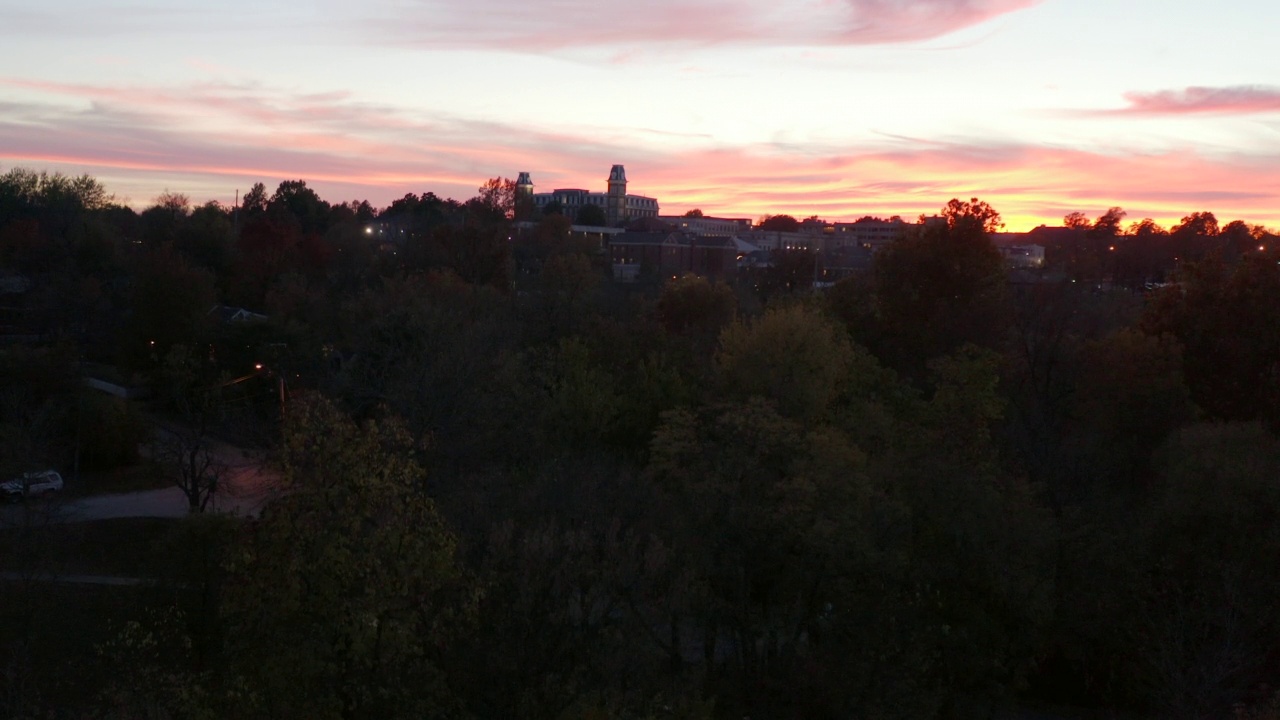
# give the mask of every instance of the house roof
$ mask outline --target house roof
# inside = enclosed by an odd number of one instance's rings
[[[222,323],[238,322],[263,321],[269,319],[266,315],[255,313],[243,308],[221,305],[216,305],[211,308],[208,314],[216,317]]]
[[[686,235],[683,242],[699,248],[707,248],[726,249],[738,252],[737,242],[736,238],[724,236],[692,236]]]
[[[668,231],[660,232],[628,232],[617,233],[608,239],[609,245],[664,245],[676,234]]]
[[[26,276],[14,274],[0,274],[0,294],[22,294],[30,290],[32,285],[31,281]]]

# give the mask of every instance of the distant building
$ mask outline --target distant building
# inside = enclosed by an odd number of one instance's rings
[[[679,266],[680,235],[671,231],[658,231],[656,232],[627,232],[611,237],[609,243],[609,250],[613,275],[614,279],[628,282],[637,280],[644,275],[657,276],[670,273]]]
[[[831,252],[849,248],[860,248],[868,250],[877,250],[901,238],[909,228],[919,227],[914,223],[909,223],[896,216],[887,220],[868,217],[852,222],[827,222],[813,218],[802,220],[795,232],[753,231],[751,241],[763,247],[774,249],[807,249],[822,252]]]
[[[849,247],[856,247],[874,251],[892,243],[903,236],[909,226],[914,228],[914,224],[907,223],[900,218],[885,220],[870,218],[865,218],[851,223],[837,223],[833,225],[832,240],[828,245],[834,249]]]
[[[619,164],[612,166],[607,182],[607,192],[594,192],[584,189],[566,188],[556,189],[549,193],[534,193],[534,186],[529,172],[520,172],[516,183],[517,205],[526,200],[540,214],[549,204],[558,203],[562,213],[576,223],[579,212],[587,205],[593,205],[603,209],[608,225],[614,226],[641,218],[658,218],[659,206],[657,199],[626,193],[627,181],[624,166]]]
[[[707,236],[731,236],[750,231],[752,226],[751,218],[725,218],[702,216],[659,216],[658,219],[673,226],[680,231]]]
[[[736,273],[741,244],[733,238],[722,236],[702,236],[676,231],[661,232],[630,232],[614,235],[609,238],[609,250],[614,278],[623,281],[633,281],[645,275],[671,277],[692,273],[712,279],[729,279]]]
[[[809,250],[820,251],[824,242],[824,237],[798,232],[772,231],[754,229],[746,232],[736,233],[736,237],[760,249],[773,251],[796,250]]]
[[[1045,248],[1039,245],[1030,244],[1026,245],[1007,245],[997,246],[1005,261],[1006,265],[1011,268],[1022,268],[1031,269],[1044,267],[1045,261]]]

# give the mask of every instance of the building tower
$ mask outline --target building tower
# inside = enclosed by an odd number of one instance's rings
[[[608,189],[606,211],[606,216],[610,225],[617,225],[627,220],[626,205],[626,186],[627,182],[623,165],[617,164],[612,166],[608,180]]]
[[[534,187],[528,171],[520,171],[515,185],[514,204],[514,220],[521,221],[532,219],[534,208],[533,192]]]

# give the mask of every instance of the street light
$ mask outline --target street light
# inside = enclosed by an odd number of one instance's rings
[[[241,383],[254,377],[263,376],[267,377],[276,376],[280,405],[283,409],[286,403],[288,395],[287,383],[283,374],[276,371],[262,363],[255,363],[253,372],[226,382],[222,384],[222,388]]]

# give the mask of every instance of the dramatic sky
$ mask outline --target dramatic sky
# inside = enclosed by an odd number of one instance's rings
[[[122,200],[140,208],[165,189],[229,203],[254,183],[303,178],[329,201],[367,199],[379,207],[411,191],[465,199],[487,178],[530,171],[539,190],[571,186],[603,190],[610,164],[625,163],[632,192],[659,198],[664,214],[699,207],[709,214],[756,217],[769,212],[839,219],[936,211],[951,197],[979,196],[1001,210],[1012,231],[1057,222],[1070,210],[1096,216],[1114,204],[1168,225],[1193,210],[1280,227],[1280,4],[1270,0],[651,0],[257,0],[243,4],[174,0],[0,0],[0,171],[16,166],[97,176]]]

